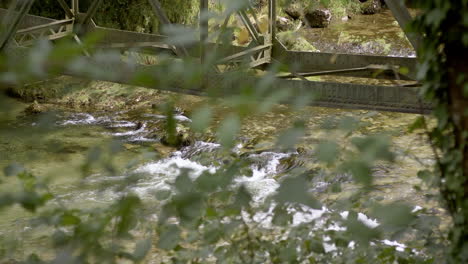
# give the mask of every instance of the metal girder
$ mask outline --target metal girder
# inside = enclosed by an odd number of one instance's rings
[[[67,17],[70,18],[74,18],[74,15],[67,3],[63,0],[57,0],[60,5],[65,12]]]
[[[57,20],[49,18],[37,16],[29,14],[26,14],[19,24],[18,29],[22,29],[39,25],[50,23],[57,21]],[[0,19],[2,19],[2,23],[3,22],[5,21],[1,18],[6,18],[9,14],[9,10],[8,9],[0,8]]]
[[[149,2],[155,14],[158,18],[162,24],[171,24],[171,23],[164,11],[159,1],[157,0],[149,0]]]
[[[199,21],[200,41],[200,55],[201,61],[203,64],[206,59],[205,48],[205,44],[207,40],[208,36],[208,32],[209,22],[207,17],[208,13],[208,0],[200,0],[200,12]]]
[[[153,11],[158,18],[161,23],[165,25],[170,25],[171,23],[164,11],[159,1],[157,0],[148,0],[153,10]],[[188,53],[186,49],[182,45],[173,47],[174,51],[178,56],[183,57],[189,56],[188,55]]]
[[[35,31],[44,29],[49,28],[53,28],[65,25],[67,25],[73,22],[75,20],[71,19],[66,19],[62,20],[58,20],[45,24],[43,24],[27,28],[17,30],[17,34],[22,34],[29,33]]]
[[[77,17],[79,13],[79,0],[72,0],[72,10],[74,14],[75,17]]]
[[[269,37],[273,43],[276,38],[276,21],[277,15],[276,4],[276,0],[269,0],[268,12],[269,22],[269,31],[268,29]]]
[[[316,99],[312,104],[320,106],[359,109],[367,109],[413,113],[426,113],[432,110],[432,105],[421,101],[417,87],[363,85],[359,84],[306,81],[305,76],[334,75],[379,78],[375,73],[380,72],[387,73],[386,78],[391,78],[400,66],[410,69],[409,79],[414,76],[416,59],[412,58],[309,52],[288,51],[276,39],[276,0],[268,0],[268,30],[263,41],[245,11],[240,11],[239,15],[254,39],[256,31],[261,45],[247,47],[225,46],[206,42],[208,25],[206,19],[200,19],[200,44],[186,47],[169,45],[166,36],[105,28],[96,26],[91,19],[102,0],[96,0],[86,14],[79,14],[79,0],[72,0],[72,14],[66,13],[70,19],[60,21],[27,15],[25,9],[30,9],[25,5],[21,5],[20,12],[10,12],[7,17],[14,22],[7,32],[10,37],[1,36],[0,41],[8,41],[18,28],[23,28],[15,34],[20,38],[25,35],[36,33],[40,36],[48,30],[52,30],[51,39],[71,32],[59,30],[77,19],[83,23],[88,33],[94,32],[101,33],[103,37],[98,44],[101,48],[135,49],[157,53],[161,50],[171,50],[179,56],[190,55],[204,59],[207,50],[225,51],[219,63],[225,63],[227,68],[238,63],[242,57],[246,57],[250,68],[273,62],[289,66],[291,74],[277,78],[272,83],[272,90],[286,90],[290,97],[286,102],[303,95],[312,93]],[[243,84],[255,87],[262,77],[242,76],[242,80],[231,81],[222,74],[206,74],[199,86],[185,89],[180,80],[174,80],[163,86],[156,86],[157,80],[153,83],[134,83],[134,76],[144,71],[150,76],[154,76],[152,69],[159,66],[128,65],[122,62],[111,64],[93,65],[108,72],[103,75],[90,74],[71,69],[65,69],[63,74],[92,79],[145,86],[151,88],[198,95],[223,96],[240,93]],[[158,0],[148,0],[162,24],[171,24]],[[400,12],[397,8],[391,8],[403,28],[411,18],[406,9]],[[208,0],[200,0],[201,13],[208,8]],[[64,0],[60,0],[63,9],[70,11]],[[91,63],[98,63],[89,58],[83,58]],[[395,4],[397,0],[385,0],[389,3]],[[302,80],[289,80],[281,78],[298,78]],[[416,48],[418,44],[408,36]],[[392,79],[405,79],[405,76],[396,77]],[[0,16],[6,13],[0,9]],[[227,26],[227,19],[223,27]]]
[[[92,18],[95,14],[102,2],[102,0],[94,0],[90,7],[89,8],[83,20],[82,22],[81,20],[81,24],[85,25],[89,23],[90,22]]]
[[[158,48],[154,47],[155,45],[145,47],[142,51],[156,54],[163,49],[172,49],[172,46],[167,44],[168,37],[161,35],[145,33],[141,33],[129,31],[107,28],[96,26],[90,26],[87,31],[91,33],[96,33],[102,37],[99,41],[98,45],[110,47],[114,43],[121,44],[119,48],[125,49],[125,45],[129,47],[139,45],[136,43],[161,43]],[[206,50],[217,50],[219,55],[223,55],[227,56],[233,54],[241,52],[248,48],[229,45],[224,45],[212,43],[206,43]],[[198,45],[186,46],[189,55],[195,57],[199,57],[199,53],[200,51]]]
[[[40,38],[45,37],[50,40],[54,40],[71,34],[72,32],[67,29],[67,25],[71,25],[74,20],[72,19],[63,19],[65,20],[60,20],[36,26],[18,30],[15,36],[16,42],[17,40],[18,45],[22,46],[26,46],[32,44],[36,40]]]
[[[422,39],[421,35],[414,33],[409,33],[405,30],[408,24],[413,20],[407,8],[402,0],[385,0],[385,2],[391,11],[393,15],[411,43],[414,49],[417,51]]]
[[[271,47],[272,46],[271,44],[267,44],[267,45],[256,46],[256,47],[245,50],[235,54],[229,56],[224,58],[217,62],[219,64],[221,64],[229,62],[236,59],[240,58],[244,56],[250,55],[253,53],[261,52],[262,51]]]
[[[347,54],[320,52],[312,52],[290,51],[286,50],[281,43],[276,42],[273,49],[273,57],[282,64],[287,66],[296,72],[302,73],[309,72],[332,71],[343,71],[340,75],[360,77],[375,78],[374,74],[361,71],[348,72],[349,69],[367,67],[370,65],[386,65],[394,67],[396,66],[408,68],[409,72],[408,77],[413,78],[415,75],[415,71],[417,62],[416,58],[379,56],[371,55]],[[337,75],[339,72],[335,72]]]
[[[98,48],[121,49],[122,50],[138,49],[151,48],[165,49],[170,50],[173,48],[171,46],[167,44],[163,44],[159,42],[129,42],[127,43],[120,43],[100,44],[98,46]]]
[[[403,74],[399,73],[399,67],[393,67],[386,65],[367,65],[369,66],[355,68],[336,70],[320,71],[304,73],[297,73],[277,76],[278,78],[285,79],[297,78],[298,76],[307,77],[329,75],[339,75],[344,76],[347,74],[352,74],[356,75],[360,73],[364,73],[371,74],[375,78],[379,78],[393,80],[397,79],[400,80],[406,80],[408,81],[412,79]]]
[[[5,32],[0,36],[0,51],[3,51],[15,34],[19,27],[20,23],[24,17],[29,11],[31,7],[35,0],[14,0],[11,4],[8,13],[3,22],[4,25],[7,25]],[[19,7],[19,11],[15,12],[18,5]]]
[[[289,103],[296,98],[300,96],[313,95],[315,99],[310,105],[326,107],[357,109],[365,109],[381,111],[390,111],[408,113],[416,113],[423,114],[432,111],[432,105],[421,100],[418,88],[398,86],[382,86],[342,83],[326,82],[307,82],[296,80],[277,79],[272,81],[270,89],[273,91],[282,90],[286,90],[289,97],[282,103]],[[247,76],[243,76],[241,80],[235,79],[230,80],[225,78],[222,74],[206,74],[204,82],[207,88],[195,87],[191,87],[186,89],[179,79],[175,78],[171,80],[165,85],[158,85],[158,80],[154,78],[154,82],[149,81],[142,83],[134,83],[133,76],[138,76],[138,73],[146,72],[148,76],[154,76],[150,73],[159,66],[129,66],[124,63],[115,63],[110,69],[108,65],[94,65],[101,69],[105,69],[109,72],[99,77],[99,80],[115,82],[125,84],[132,84],[150,88],[182,93],[206,96],[218,96],[222,97],[241,93],[244,86],[254,87],[261,81],[261,77]],[[95,78],[95,74],[89,74],[72,69],[67,69],[64,74],[82,78]]]
[[[261,44],[260,41],[259,33],[256,29],[252,24],[246,13],[242,10],[240,10],[237,12],[239,17],[246,28],[253,39],[257,44]]]

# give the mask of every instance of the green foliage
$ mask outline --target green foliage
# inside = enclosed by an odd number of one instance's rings
[[[453,226],[450,233],[450,237],[452,250],[449,256],[449,263],[463,263],[468,261],[466,250],[468,238],[468,209],[466,201],[466,184],[468,180],[466,143],[467,141],[466,128],[463,124],[466,120],[466,105],[460,109],[454,108],[455,100],[461,99],[457,94],[463,94],[460,90],[467,81],[465,77],[467,71],[455,66],[460,58],[459,51],[466,51],[468,46],[466,42],[467,28],[466,18],[468,14],[468,2],[464,0],[457,1],[416,1],[424,13],[416,19],[412,26],[412,30],[422,33],[425,37],[422,42],[419,51],[420,62],[418,74],[418,78],[424,82],[423,90],[426,98],[434,103],[434,115],[438,121],[438,125],[429,129],[424,119],[418,119],[411,129],[420,128],[426,129],[432,143],[437,161],[435,173],[421,172],[418,176],[428,182],[436,182],[440,189],[440,193],[453,220]]]

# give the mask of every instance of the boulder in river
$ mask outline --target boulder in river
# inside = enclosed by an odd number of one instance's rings
[[[170,134],[166,132],[166,134],[161,138],[160,142],[164,145],[173,147],[177,148],[181,148],[193,144],[194,142],[193,134],[191,132],[189,128],[180,124],[177,124],[175,134],[171,135]]]
[[[302,14],[303,6],[300,4],[296,2],[291,2],[286,8],[285,6],[284,12],[290,17],[295,20],[299,19],[300,18]]]
[[[360,12],[363,14],[369,15],[378,13],[382,11],[382,5],[381,0],[360,0]]]
[[[276,24],[278,31],[289,31],[293,30],[297,27],[295,23],[289,19],[285,17],[278,16],[276,20]]]
[[[46,107],[40,104],[36,101],[35,101],[27,107],[24,111],[25,114],[39,114],[45,112],[46,112]]]
[[[313,28],[323,28],[327,27],[330,23],[332,16],[330,10],[321,8],[317,8],[319,9],[311,9],[307,10],[304,14],[304,23],[309,26]]]

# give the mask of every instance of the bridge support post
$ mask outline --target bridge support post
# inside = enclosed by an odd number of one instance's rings
[[[71,10],[67,3],[63,0],[57,0],[62,8],[66,14],[66,18],[73,18],[74,16],[74,15]]]
[[[79,0],[72,0],[72,11],[75,17],[77,17],[79,13]]]
[[[418,49],[418,48],[421,42],[421,37],[419,34],[413,33],[407,33],[406,30],[407,25],[413,20],[407,8],[402,0],[385,0],[385,2],[391,11],[393,15],[396,19],[398,23],[405,33],[408,39],[417,53]]]
[[[199,20],[200,40],[200,55],[201,63],[204,63],[206,60],[206,51],[205,47],[208,36],[208,29],[209,25],[208,16],[208,0],[200,0],[200,11]]]

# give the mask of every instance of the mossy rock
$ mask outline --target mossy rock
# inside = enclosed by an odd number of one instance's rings
[[[166,133],[160,140],[163,145],[174,147],[179,149],[180,148],[185,147],[191,145],[195,142],[193,133],[191,132],[189,128],[184,126],[180,124],[178,124],[176,128],[176,133],[173,135]]]
[[[40,104],[36,101],[35,101],[27,107],[24,111],[24,113],[29,115],[34,114],[38,114],[43,113],[47,111],[47,109],[44,105]]]
[[[287,32],[282,32],[278,34],[278,38],[281,43],[289,50],[296,51],[317,51],[317,49],[304,38],[297,33],[296,32],[286,31]]]
[[[358,0],[361,2],[360,7],[360,11],[362,14],[369,15],[378,13],[382,11],[382,4],[380,0],[366,0],[368,1]]]

